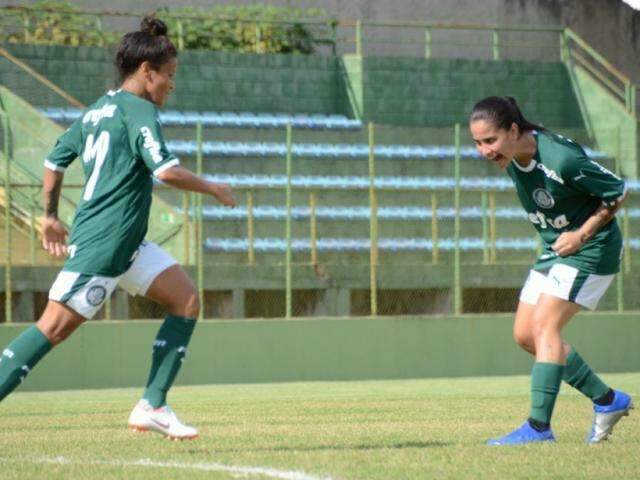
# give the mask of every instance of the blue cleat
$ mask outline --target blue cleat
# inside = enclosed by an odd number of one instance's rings
[[[555,438],[551,429],[541,432],[539,432],[531,427],[528,421],[525,421],[522,426],[510,433],[500,438],[495,439],[491,439],[486,443],[489,445],[516,445],[539,442],[555,442]]]
[[[634,409],[632,398],[627,394],[621,391],[614,390],[614,401],[609,405],[603,406],[594,404],[594,418],[592,428],[586,442],[593,444],[607,440],[617,422],[624,416],[628,416],[631,409]]]

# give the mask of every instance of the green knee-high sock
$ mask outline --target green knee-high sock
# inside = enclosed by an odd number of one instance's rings
[[[530,418],[542,422],[549,424],[562,379],[563,365],[551,363],[536,362],[532,368],[531,381],[531,405]]]
[[[52,344],[42,332],[34,325],[24,331],[17,337],[5,348],[0,357],[0,401],[8,395],[21,383],[42,357],[51,350]]]
[[[186,350],[197,320],[171,315],[167,315],[157,335],[153,345],[152,365],[143,398],[147,400],[155,409],[166,404],[166,396],[176,377],[186,354]]]
[[[605,395],[609,391],[610,387],[606,384],[594,373],[586,362],[582,358],[573,347],[566,359],[566,364],[563,376],[563,380],[592,400],[597,399]]]

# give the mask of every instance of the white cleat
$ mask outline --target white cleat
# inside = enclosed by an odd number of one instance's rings
[[[134,408],[129,417],[128,426],[132,431],[141,432],[154,431],[162,434],[167,438],[171,440],[177,440],[194,439],[198,437],[198,432],[196,428],[183,424],[178,418],[172,409],[168,405],[155,409],[145,399],[141,399]]]
[[[594,405],[594,418],[591,431],[587,439],[588,443],[594,444],[606,441],[611,434],[615,425],[625,416],[628,416],[630,412],[634,407],[632,398],[627,394],[621,391],[614,390],[614,400],[610,405],[604,406]]]

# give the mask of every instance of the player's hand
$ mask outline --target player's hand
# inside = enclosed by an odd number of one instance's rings
[[[67,254],[67,248],[66,239],[68,232],[60,220],[56,218],[45,217],[42,222],[42,230],[43,236],[42,240],[43,248],[51,254],[57,257],[63,256]]]
[[[230,186],[226,184],[211,184],[212,188],[211,193],[222,205],[232,207],[236,207],[236,202],[234,197],[233,192]]]
[[[582,234],[578,231],[573,231],[561,233],[551,248],[560,256],[567,256],[577,252],[584,244],[585,240]]]

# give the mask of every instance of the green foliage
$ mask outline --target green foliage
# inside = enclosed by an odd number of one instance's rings
[[[188,7],[172,10],[161,8],[156,15],[168,24],[170,36],[178,48],[257,53],[290,53],[311,54],[319,44],[332,44],[332,23],[318,21],[324,18],[324,11],[317,9],[304,9],[254,5],[250,6],[215,6],[207,9]],[[27,8],[0,8],[0,42],[82,46],[102,46],[117,43],[122,33],[106,32],[101,24],[101,16],[85,13],[73,4],[65,0],[42,0]]]
[[[12,43],[27,43],[36,44],[82,46],[102,46],[113,42],[117,35],[102,31],[99,18],[93,15],[84,14],[73,4],[64,0],[42,0],[35,3],[28,9],[0,9],[0,41]]]
[[[303,10],[292,8],[276,7],[261,5],[251,6],[217,6],[206,9],[186,7],[172,11],[165,9],[158,12],[158,16],[167,23],[172,39],[180,48],[259,53],[297,53],[308,54],[313,53],[315,44],[323,41],[330,24],[309,24],[304,21],[322,18],[324,14],[323,10],[313,9]]]

